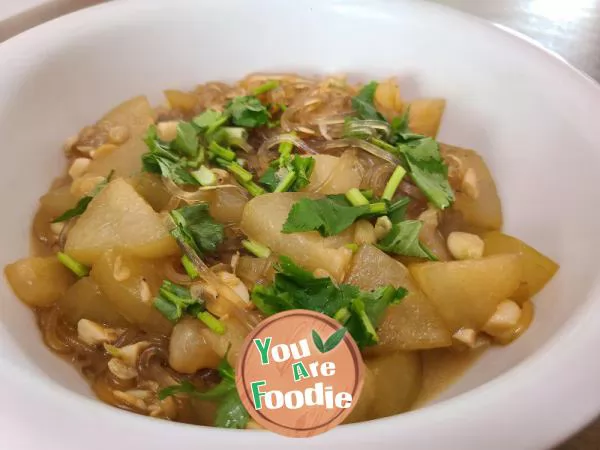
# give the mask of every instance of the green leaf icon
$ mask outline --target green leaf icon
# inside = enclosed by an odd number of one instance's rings
[[[313,341],[318,350],[322,353],[326,353],[332,350],[339,345],[347,331],[346,327],[342,327],[337,330],[323,343],[322,339],[316,330],[312,330],[312,335]]]
[[[324,353],[324,345],[322,340],[320,336],[317,332],[317,331],[313,329],[312,331],[312,335],[313,341],[318,350],[322,353]]]

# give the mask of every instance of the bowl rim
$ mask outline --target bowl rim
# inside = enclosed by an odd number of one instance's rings
[[[402,436],[407,437],[411,448],[427,448],[428,443],[417,437],[410,437],[411,433],[425,431],[433,423],[439,427],[434,441],[451,440],[457,447],[476,448],[485,441],[487,448],[498,448],[549,447],[562,441],[594,418],[600,411],[600,390],[594,389],[600,376],[600,360],[587,357],[589,349],[600,340],[600,329],[593,320],[600,312],[600,281],[596,279],[585,301],[549,340],[528,358],[487,383],[447,400],[401,415],[340,427],[314,439],[320,445],[355,443],[364,437],[365,432],[384,442],[393,442]],[[39,376],[9,365],[0,354],[0,377],[7,381],[0,385],[0,392],[17,384],[47,399],[50,404],[70,405],[72,412],[84,407],[98,419],[125,421],[140,429],[152,429],[152,435],[174,436],[187,442],[193,442],[199,433],[216,439],[240,443],[249,431],[227,430],[163,421],[155,421],[111,407],[93,398],[83,396]],[[600,100],[600,86],[590,77],[535,41],[515,31],[442,5],[427,2],[376,0],[345,0],[343,6],[378,9],[390,14],[413,9],[445,15],[450,19],[494,38],[494,42],[511,41],[520,45],[523,51],[533,51],[542,64],[552,65],[579,90]],[[166,7],[160,0],[121,0],[97,5],[59,17],[11,38],[0,44],[0,60],[17,59],[19,54],[40,54],[40,42],[60,48],[71,31],[76,32],[82,23],[95,24],[115,18],[123,12]],[[256,432],[252,436],[254,446],[283,442],[276,435]],[[302,0],[313,8],[342,7],[342,1]],[[544,379],[561,381],[560,389],[551,389],[539,380],[541,373]],[[188,0],[172,0],[171,4],[188,4],[192,7],[200,7],[201,3]],[[515,413],[498,418],[499,411]],[[11,74],[5,72],[0,75],[0,82]],[[485,430],[485,436],[477,436],[477,430]],[[516,432],[524,430],[528,429],[526,437]],[[581,370],[562,369],[571,366]],[[230,3],[242,0],[222,0]],[[494,420],[501,421],[493,427]]]

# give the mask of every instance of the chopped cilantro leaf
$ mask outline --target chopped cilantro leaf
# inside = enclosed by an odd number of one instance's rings
[[[314,168],[315,160],[313,157],[303,157],[298,155],[282,154],[276,161],[275,159],[263,174],[259,180],[270,192],[285,192],[283,191],[295,192],[299,191],[310,184],[310,177]],[[279,190],[283,181],[291,172],[293,175],[283,190]]]
[[[228,117],[223,113],[212,109],[208,109],[192,119],[192,123],[202,131],[213,130],[213,131],[228,120]]]
[[[401,149],[407,162],[411,177],[415,183],[428,199],[432,203],[439,209],[443,209],[451,205],[455,198],[454,193],[448,181],[448,168],[441,156],[439,149],[439,145],[433,138],[425,138],[418,141],[414,144],[409,144],[401,145]]]
[[[154,307],[158,310],[169,320],[173,322],[180,320],[187,308],[192,305],[198,303],[197,300],[192,297],[188,288],[173,283],[167,280],[164,280],[158,294],[154,300]]]
[[[53,220],[52,223],[57,223],[65,221],[83,214],[87,208],[89,204],[93,198],[92,196],[83,196],[77,203],[74,207],[66,211],[62,214]]]
[[[274,166],[269,166],[263,174],[259,180],[259,182],[266,187],[269,192],[274,192],[280,181],[280,179],[277,174],[277,170]]]
[[[311,231],[318,231],[323,236],[329,236],[336,235],[352,225],[359,217],[369,213],[369,209],[368,205],[356,206],[350,206],[342,205],[328,197],[315,200],[308,198],[301,199],[292,206],[287,219],[282,228],[282,233],[287,233]]]
[[[315,159],[312,157],[302,157],[296,154],[291,161],[291,165],[296,174],[296,179],[289,191],[299,191],[310,184],[310,177],[314,168],[315,163]]]
[[[361,291],[358,287],[347,284],[336,285],[329,277],[317,278],[311,273],[298,266],[289,257],[281,256],[273,283],[269,285],[256,285],[252,291],[251,297],[253,302],[259,310],[268,315],[292,309],[306,309],[319,312],[329,316],[343,319],[346,327],[359,346],[372,345],[378,341],[376,330],[385,310],[389,305],[399,302],[406,294],[406,290],[402,288],[397,289],[390,286],[383,287],[371,292]]]
[[[375,136],[373,130],[366,126],[361,126],[361,120],[386,120],[374,107],[374,98],[378,83],[373,81],[364,86],[356,96],[352,98],[352,107],[358,117],[347,119],[344,127],[346,135],[366,139],[371,143],[395,155],[401,154],[406,162],[405,166],[414,182],[428,199],[432,203],[438,208],[443,209],[451,205],[455,198],[454,193],[448,181],[448,171],[439,151],[439,145],[434,139],[410,131],[409,124],[410,108],[406,109],[402,115],[393,119],[390,124],[390,133],[385,139],[381,136]]]
[[[198,149],[199,143],[196,128],[191,123],[182,121],[177,124],[176,137],[172,144],[173,149],[181,154],[194,159],[198,154]]]
[[[221,400],[216,410],[215,425],[217,427],[235,429],[242,429],[246,427],[250,417],[241,400],[235,386]]]
[[[176,226],[171,232],[176,239],[180,239],[190,245],[194,250],[199,255],[215,251],[218,245],[223,241],[224,237],[223,225],[215,222],[209,213],[207,203],[200,203],[173,210],[170,214]]]
[[[405,220],[406,212],[408,206],[410,202],[410,197],[403,197],[398,200],[394,202],[389,204],[387,216],[393,224],[401,222]]]
[[[52,223],[57,223],[65,221],[83,214],[92,200],[110,181],[113,175],[114,171],[111,171],[107,177],[96,185],[96,187],[87,195],[81,198],[74,207],[66,211],[62,214],[50,222]]]
[[[197,180],[187,171],[187,165],[185,161],[175,161],[153,153],[147,153],[142,156],[142,166],[145,171],[159,174],[166,178],[170,179],[177,184],[182,185],[188,184],[193,185],[199,184]]]
[[[166,178],[170,179],[177,184],[183,185],[187,184],[198,185],[198,181],[187,171],[187,161],[179,155],[172,149],[170,144],[162,141],[158,137],[156,126],[150,125],[144,139],[149,151],[141,156],[143,170],[149,172],[159,174]]]
[[[230,116],[233,123],[238,126],[250,128],[258,127],[268,123],[270,116],[266,107],[254,96],[239,96],[232,99],[226,107],[225,113]]]
[[[389,233],[379,242],[378,247],[385,252],[392,253],[404,256],[423,258],[431,260],[437,260],[430,250],[419,241],[419,234],[424,223],[417,220],[406,220],[398,223],[394,223]]]
[[[161,401],[170,396],[182,394],[186,394],[199,399],[218,402],[215,419],[215,426],[225,428],[241,429],[246,427],[249,420],[249,415],[242,403],[236,388],[234,370],[224,357],[219,366],[219,372],[221,376],[221,382],[213,388],[207,391],[202,392],[193,384],[187,380],[177,385],[170,386],[159,391],[158,397]]]
[[[372,81],[362,87],[362,88],[356,96],[352,98],[352,106],[360,119],[385,120],[385,118],[375,109],[374,100],[375,92],[378,86],[378,82]]]
[[[311,231],[317,231],[323,236],[328,236],[337,235],[349,227],[360,217],[370,213],[370,205],[354,206],[336,196],[330,196],[319,199],[302,198],[293,205],[283,226],[282,233],[289,233]]]

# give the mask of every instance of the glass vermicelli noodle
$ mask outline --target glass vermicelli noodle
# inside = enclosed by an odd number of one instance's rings
[[[502,207],[491,172],[478,152],[442,143],[437,136],[445,108],[444,99],[406,97],[394,79],[364,83],[341,76],[320,77],[258,73],[231,84],[220,81],[207,82],[190,91],[165,90],[166,104],[152,107],[144,95],[127,100],[65,142],[66,171],[41,198],[31,226],[32,254],[5,267],[5,274],[16,295],[34,311],[45,346],[73,363],[101,401],[131,412],[171,421],[230,428],[255,428],[230,381],[243,340],[250,330],[271,314],[295,308],[315,308],[344,324],[360,319],[350,332],[363,354],[365,373],[364,390],[347,422],[360,422],[398,414],[424,405],[461,374],[488,347],[507,345],[524,334],[534,318],[534,297],[559,269],[557,264],[517,238],[502,233]],[[304,302],[307,278],[321,278],[322,290],[311,290],[311,305]],[[342,289],[351,292],[337,310],[331,310],[330,296]],[[357,301],[367,302],[367,309],[353,308]]]

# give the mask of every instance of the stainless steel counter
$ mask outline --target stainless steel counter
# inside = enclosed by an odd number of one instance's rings
[[[600,81],[600,0],[431,0],[437,3],[444,4],[516,30],[538,41],[545,47],[555,52],[580,69]]]

